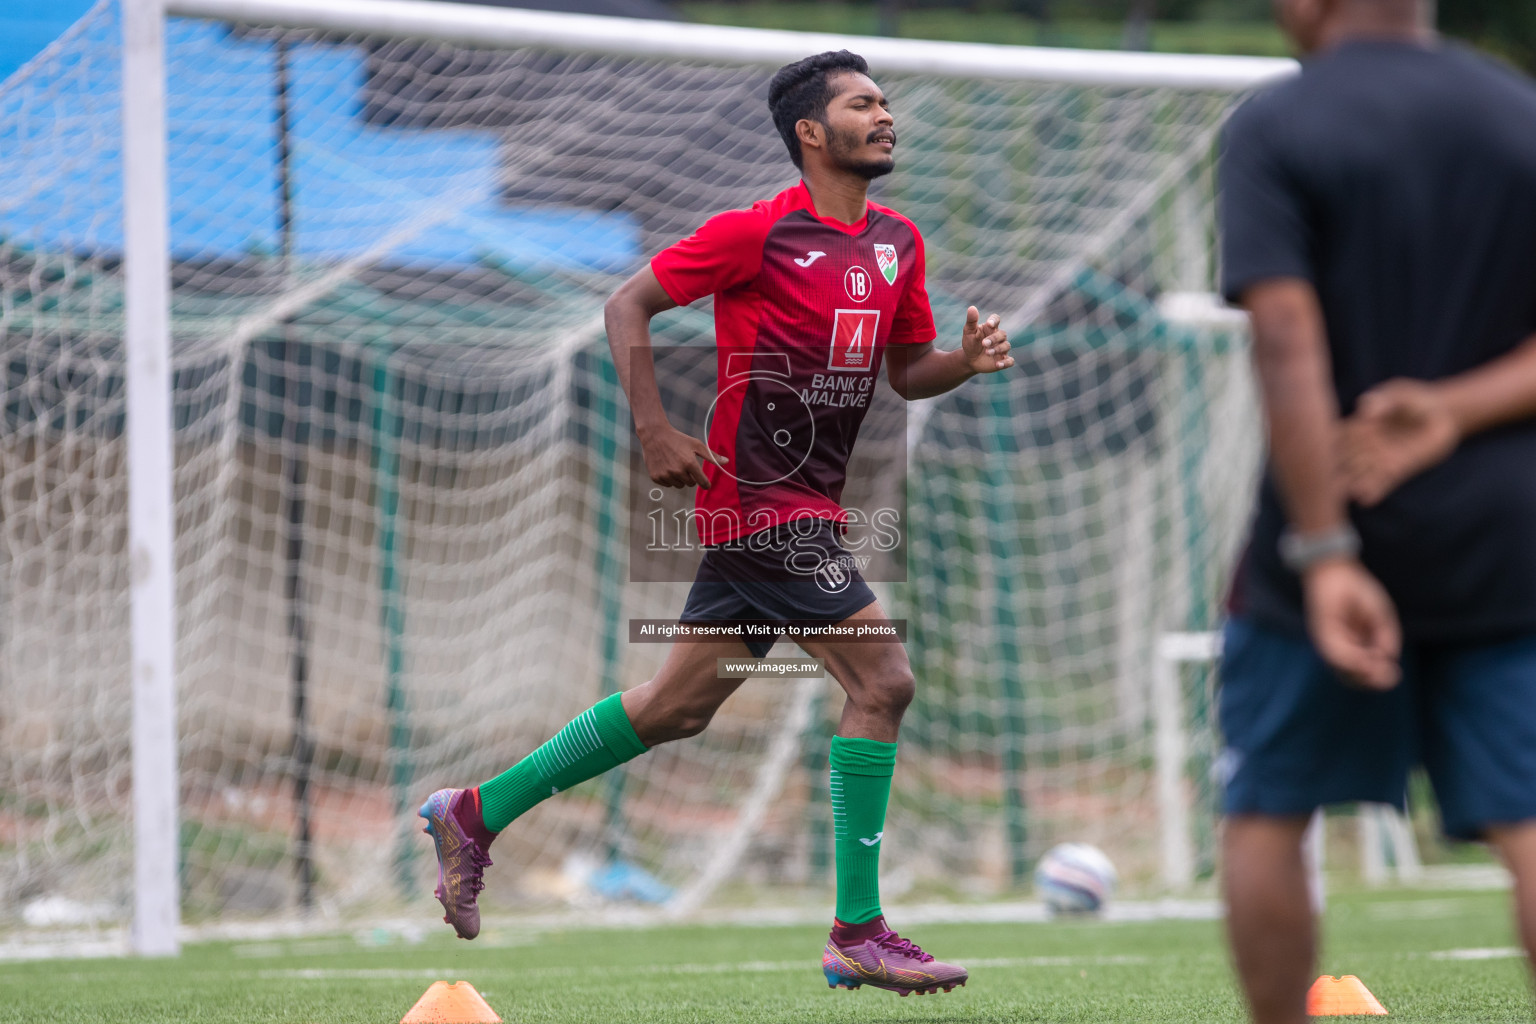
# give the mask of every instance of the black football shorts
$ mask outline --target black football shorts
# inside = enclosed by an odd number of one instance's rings
[[[877,600],[862,576],[855,559],[838,541],[840,525],[824,519],[804,519],[757,532],[732,542],[707,548],[679,621],[685,623],[771,622],[776,623],[836,623],[844,620]],[[754,657],[764,657],[776,642],[776,636],[744,640]]]

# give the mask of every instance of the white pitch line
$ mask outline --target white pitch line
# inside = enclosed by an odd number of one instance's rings
[[[392,980],[415,979],[444,979],[465,973],[458,968],[384,969],[311,969],[266,970],[257,972],[257,977],[263,979],[321,980]]]
[[[115,958],[128,956],[131,951],[127,940],[125,936],[94,940],[69,939],[57,941],[37,942],[22,940],[0,943],[0,964],[50,959],[96,958]]]
[[[183,945],[214,941],[269,943],[298,939],[353,936],[361,949],[372,944],[354,937],[379,932],[412,944],[435,931],[428,916],[351,921],[277,916],[260,921],[184,926],[178,932]],[[517,915],[487,915],[477,947],[529,945],[539,933],[554,930],[631,930],[675,926],[659,909],[620,906],[606,909],[606,919],[594,922],[590,914],[571,911]],[[0,940],[0,961],[128,956],[130,949],[126,927],[23,933]],[[917,904],[889,907],[889,917],[903,925],[1044,923],[1053,919],[1045,906],[1035,899],[977,904]],[[1110,923],[1168,920],[1218,920],[1222,913],[1219,901],[1204,899],[1113,900],[1095,920]],[[756,927],[826,925],[827,909],[821,905],[703,909],[686,923],[695,926],[747,925]],[[237,952],[237,956],[280,955],[286,951],[278,947],[258,948],[251,946]]]
[[[1491,947],[1489,948],[1469,948],[1445,950],[1423,954],[1425,959],[1449,961],[1476,961],[1521,958],[1526,954],[1519,947]]]
[[[280,917],[264,921],[181,927],[179,934],[184,945],[218,940],[268,944],[237,949],[235,956],[272,956],[306,952],[273,945],[284,940],[352,935],[360,950],[372,944],[355,937],[383,931],[413,945],[428,933],[423,927],[424,917],[343,923]],[[540,933],[555,930],[633,930],[677,925],[656,908],[610,907],[606,920],[594,923],[588,914],[565,911],[538,915],[488,916],[477,946],[496,947],[524,946],[534,942]],[[21,935],[0,942],[0,963],[44,959],[120,957],[131,953],[126,929],[121,927],[88,931]],[[1026,900],[976,904],[918,904],[890,907],[890,917],[904,926],[928,924],[1030,924],[1051,921],[1051,915],[1041,902]],[[1142,922],[1164,920],[1218,920],[1222,913],[1219,901],[1198,899],[1167,899],[1159,900],[1116,900],[1096,920],[1106,923]],[[695,926],[825,926],[826,907],[783,906],[702,910],[688,923]]]
[[[694,963],[610,966],[602,968],[603,974],[662,975],[684,975],[749,973],[810,972],[817,964],[809,958],[790,961],[753,961],[726,963]],[[380,980],[441,979],[466,973],[459,968],[389,969],[332,969],[305,968],[259,971],[258,977],[265,979],[306,980]],[[978,969],[1038,968],[1071,968],[1145,965],[1153,962],[1153,958],[1142,956],[1041,956],[1037,957],[991,958],[967,960],[967,967]],[[591,972],[591,967],[554,966],[518,969],[519,976],[569,977]]]

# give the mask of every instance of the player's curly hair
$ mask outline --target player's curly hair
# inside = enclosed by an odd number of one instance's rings
[[[833,96],[830,81],[835,74],[847,72],[868,74],[868,64],[863,57],[845,49],[820,53],[783,66],[775,74],[769,86],[768,103],[775,126],[786,144],[791,159],[797,168],[803,168],[802,147],[794,129],[799,120],[808,119],[825,124],[826,109]]]

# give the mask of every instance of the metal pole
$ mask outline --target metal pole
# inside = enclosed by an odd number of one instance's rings
[[[1303,838],[1303,858],[1306,871],[1311,907],[1314,915],[1321,916],[1326,910],[1327,902],[1326,885],[1324,875],[1326,843],[1326,813],[1319,807],[1313,814]]]
[[[623,654],[622,604],[624,575],[619,544],[624,498],[618,483],[619,432],[627,427],[618,399],[619,385],[617,371],[605,346],[595,354],[596,372],[595,403],[599,431],[594,443],[597,481],[597,545],[595,565],[601,648],[601,689],[604,696],[620,691]],[[622,857],[629,833],[624,812],[626,770],[622,767],[607,774],[605,781],[607,859],[614,861]]]
[[[373,429],[372,458],[376,497],[386,709],[389,723],[390,774],[398,829],[394,859],[397,886],[402,897],[409,897],[415,887],[416,825],[410,815],[414,777],[411,725],[404,678],[404,614],[403,576],[400,566],[399,509],[400,450],[403,426],[395,395],[397,384],[391,369],[392,345],[387,341],[375,347],[372,371]]]
[[[1183,665],[1190,663],[1211,665],[1221,654],[1220,634],[1209,632],[1179,632],[1160,635],[1154,649],[1151,699],[1154,719],[1154,753],[1156,786],[1161,831],[1160,842],[1163,880],[1172,891],[1186,890],[1195,880],[1199,866],[1191,829],[1190,802],[1185,780],[1190,754],[1189,724],[1186,718],[1181,674]]]
[[[1029,828],[1026,783],[1027,760],[1025,748],[1027,734],[1026,695],[1023,677],[1024,660],[1014,595],[1015,583],[1005,559],[1012,548],[1005,543],[1003,557],[993,563],[995,588],[993,622],[1003,708],[1003,792],[1005,829],[1011,883],[1021,886],[1029,875]],[[1016,519],[1009,496],[1008,471],[1002,464],[1009,458],[1003,425],[1012,424],[1014,412],[1006,385],[993,381],[988,425],[994,442],[985,455],[982,499],[991,538],[1008,538]]]
[[[1205,505],[1200,487],[1200,470],[1207,454],[1209,435],[1205,412],[1204,372],[1196,345],[1183,344],[1175,359],[1182,366],[1184,386],[1180,402],[1178,460],[1185,532],[1184,540],[1189,592],[1188,628],[1197,632],[1207,629],[1210,620],[1208,536],[1205,527]],[[1208,682],[1193,689],[1189,709],[1190,733],[1195,742],[1190,753],[1192,770],[1200,796],[1196,826],[1196,876],[1208,877],[1216,871],[1216,788],[1210,772],[1214,758],[1211,690]]]
[[[823,883],[829,875],[834,859],[833,842],[828,789],[830,739],[835,729],[827,718],[824,695],[814,700],[810,722],[802,742],[802,763],[809,781],[806,805],[807,861],[807,880],[814,884]]]
[[[298,376],[299,346],[293,337],[292,323],[285,319],[283,326],[284,401],[282,450],[286,540],[288,622],[291,644],[292,761],[296,826],[294,857],[299,883],[299,904],[306,911],[314,904],[310,787],[314,752],[307,711],[308,649],[303,570],[306,464],[300,453],[310,434],[302,411],[307,407],[304,383]],[[274,42],[279,202],[280,264],[284,286],[291,286],[293,275],[293,180],[292,176],[289,45],[280,35]]]
[[[771,68],[821,50],[853,47],[884,75],[911,73],[972,79],[984,68],[986,79],[1132,87],[1161,87],[1236,92],[1298,73],[1297,61],[1278,58],[1095,51],[784,31],[597,16],[429,0],[168,0],[169,8],[178,15],[255,24],[269,24],[347,34],[364,31],[377,36],[402,36],[483,46],[539,47],[579,53],[753,64]]]
[[[1183,695],[1180,680],[1181,661],[1165,635],[1157,642],[1152,665],[1151,707],[1154,723],[1154,753],[1156,788],[1160,827],[1160,856],[1163,882],[1173,892],[1182,892],[1189,888],[1195,877],[1195,855],[1192,847],[1186,777],[1188,754]]]
[[[1126,21],[1123,37],[1123,49],[1134,51],[1146,51],[1151,49],[1151,33],[1154,10],[1154,0],[1133,0]]]
[[[124,277],[131,643],[134,876],[133,950],[143,956],[169,956],[179,954],[179,848],[176,705],[172,370],[170,336],[170,284],[164,48],[164,11],[161,0],[123,0],[123,43]]]
[[[300,887],[299,904],[305,910],[313,909],[315,876],[312,857],[311,801],[310,791],[314,754],[314,743],[310,732],[307,708],[308,648],[302,569],[305,507],[302,493],[306,479],[305,461],[293,452],[285,449],[284,487],[288,491],[286,596],[288,603],[288,623],[292,646],[291,671],[292,751],[296,824],[294,859]],[[285,420],[285,448],[299,445],[297,426],[290,431]],[[289,342],[285,347],[291,357],[296,346]],[[295,364],[291,359],[285,361],[290,368]]]

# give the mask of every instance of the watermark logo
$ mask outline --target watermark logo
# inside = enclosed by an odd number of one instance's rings
[[[712,436],[714,420],[722,409],[741,409],[747,405],[750,390],[756,422],[774,450],[775,457],[739,458],[722,468],[723,472],[744,484],[761,487],[780,482],[798,472],[810,457],[816,438],[815,420],[802,392],[793,387],[789,356],[782,353],[731,353],[727,359],[726,378],[709,408],[705,422],[704,437]]]
[[[636,582],[693,581],[706,545],[752,546],[759,569],[782,578],[816,583],[824,592],[839,593],[860,575],[873,582],[906,579],[906,403],[880,380],[881,355],[876,339],[880,310],[826,310],[832,333],[794,345],[764,345],[732,350],[710,346],[656,346],[654,353],[657,383],[672,426],[727,456],[725,463],[706,467],[713,489],[663,487],[651,479],[642,445],[630,438],[628,520],[629,578]],[[826,533],[830,543],[786,535],[786,527],[799,523],[804,532]],[[804,556],[789,572],[779,543],[799,551]],[[828,557],[848,559],[823,572]],[[856,422],[857,442],[848,435]]]

